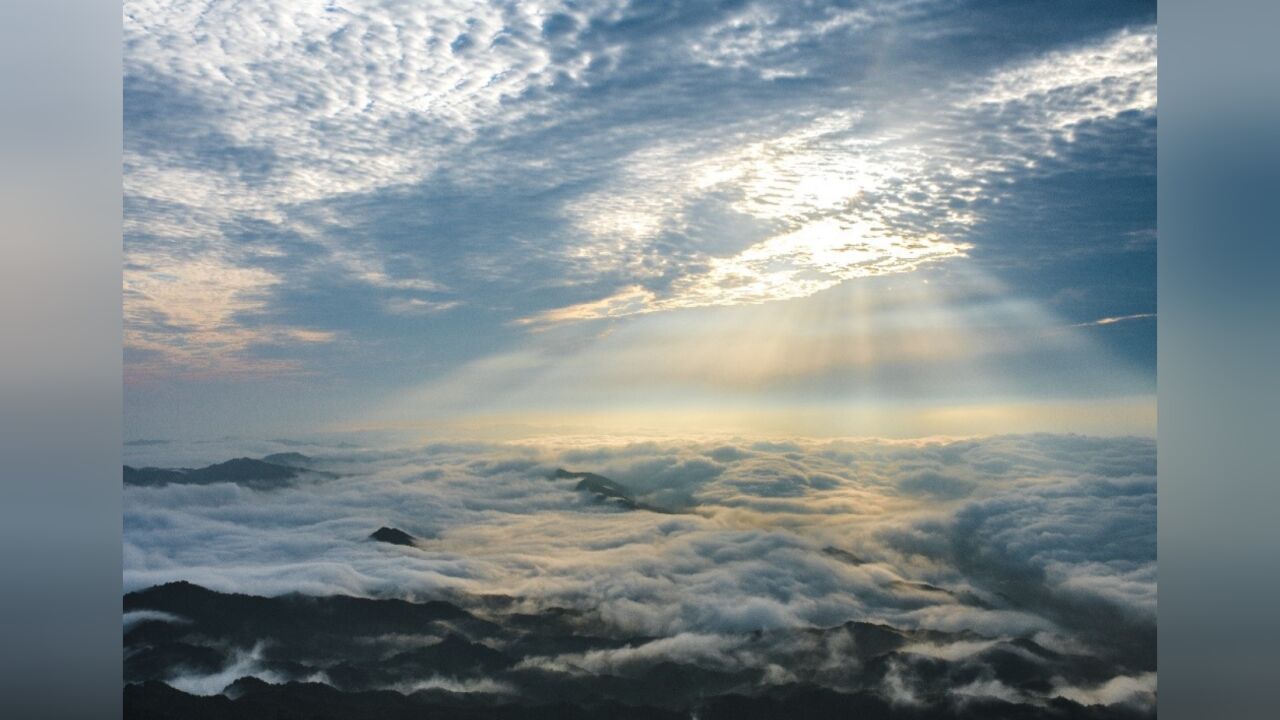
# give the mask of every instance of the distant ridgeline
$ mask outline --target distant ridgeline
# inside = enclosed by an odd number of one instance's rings
[[[232,483],[257,490],[270,490],[289,486],[302,477],[308,475],[318,479],[338,477],[333,473],[315,469],[316,460],[300,453],[290,452],[268,455],[260,459],[242,457],[196,469],[123,466],[123,481],[126,485],[156,487],[173,484],[204,485],[219,483]],[[552,480],[578,480],[575,489],[592,495],[598,502],[625,509],[670,514],[678,511],[638,501],[633,493],[621,483],[595,473],[570,471],[560,468],[551,475]],[[373,539],[394,544],[413,545],[413,537],[396,529],[385,527],[374,533]]]
[[[258,459],[245,457],[234,459],[197,469],[169,469],[152,467],[136,468],[127,465],[123,466],[123,481],[125,485],[146,486],[162,486],[170,484],[203,485],[217,483],[233,483],[254,489],[267,490],[287,486],[303,475],[332,478],[335,474],[311,469],[312,459],[299,453],[281,453]]]
[[[373,532],[369,537],[369,539],[389,544],[407,546],[411,547],[416,546],[417,538],[399,529],[384,526]]]

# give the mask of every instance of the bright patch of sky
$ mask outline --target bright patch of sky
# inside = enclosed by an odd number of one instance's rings
[[[520,412],[540,407],[599,411],[637,395],[722,407],[817,402],[974,403],[1132,399],[1154,391],[1154,207],[1156,40],[1154,3],[1073,3],[1032,10],[1018,4],[931,2],[661,4],[614,2],[265,2],[250,6],[195,0],[125,2],[125,350],[129,434],[140,436],[363,421],[429,419],[471,404]]]

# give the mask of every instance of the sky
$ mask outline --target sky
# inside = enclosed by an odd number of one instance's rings
[[[124,3],[125,440],[396,431],[493,437],[584,433],[691,435],[719,430],[753,434],[908,437],[1040,431],[1154,435],[1156,31],[1154,3],[842,2],[266,2],[253,4],[153,0]]]

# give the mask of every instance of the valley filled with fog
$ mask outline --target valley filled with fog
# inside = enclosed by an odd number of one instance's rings
[[[741,717],[746,712],[818,716],[851,712],[909,717],[1142,717],[1155,714],[1156,514],[1155,443],[1147,439],[1021,434],[960,441],[565,438],[548,442],[456,442],[375,449],[344,443],[138,444],[126,448],[124,540],[126,707],[214,718],[314,702],[317,717],[408,717],[429,708],[472,717],[633,713],[636,717]]]

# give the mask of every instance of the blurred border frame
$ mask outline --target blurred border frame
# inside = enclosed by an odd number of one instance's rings
[[[121,716],[120,592],[121,588],[121,5],[99,0],[10,0],[0,5],[0,280],[0,564],[0,716],[18,718],[108,718]],[[1165,0],[1159,4],[1159,641],[1160,714],[1167,720],[1210,717],[1273,718],[1272,677],[1280,619],[1274,608],[1280,593],[1280,475],[1275,450],[1280,422],[1280,243],[1280,81],[1279,4],[1268,0]]]
[[[1259,718],[1276,716],[1273,681],[1280,616],[1275,610],[1280,591],[1280,461],[1275,451],[1280,423],[1280,245],[1276,245],[1280,206],[1280,51],[1280,3],[1252,0],[1207,3],[1190,0],[1166,0],[1159,5],[1158,210],[1158,544],[1159,712],[1163,718]]]

